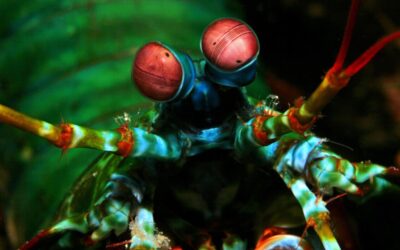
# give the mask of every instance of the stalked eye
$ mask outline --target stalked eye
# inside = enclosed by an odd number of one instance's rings
[[[167,101],[174,97],[178,91],[182,80],[183,73],[181,64],[171,51],[160,43],[155,42],[151,42],[142,47],[137,54],[133,64],[132,77],[137,87],[141,92],[144,95],[154,100],[161,101]]]
[[[234,71],[253,59],[258,56],[259,46],[257,36],[249,26],[243,22],[239,20],[228,18],[222,18],[224,19],[219,19],[210,24],[203,33],[201,45],[202,45],[202,51],[209,62],[218,68],[228,71]]]

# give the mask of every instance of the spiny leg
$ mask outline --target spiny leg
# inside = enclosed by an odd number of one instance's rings
[[[127,201],[122,201],[114,199],[110,199],[102,205],[101,203],[102,210],[104,210],[103,214],[99,215],[98,211],[92,210],[86,215],[84,214],[77,215],[61,221],[49,229],[49,233],[54,234],[60,234],[64,236],[57,243],[62,247],[73,247],[68,237],[68,232],[79,232],[85,235],[90,235],[84,239],[84,244],[89,246],[97,243],[109,236],[111,232],[118,236],[125,232],[128,228],[129,223],[132,212],[132,204]]]
[[[324,139],[311,136],[305,138],[297,133],[290,133],[283,136],[277,141],[264,147],[259,147],[256,141],[251,145],[247,143],[247,152],[255,149],[256,157],[264,164],[275,164],[274,170],[279,174],[300,204],[306,221],[308,226],[312,226],[319,236],[326,250],[341,249],[329,225],[329,212],[325,206],[325,202],[317,197],[308,187],[306,183],[306,174],[305,167],[310,154],[324,142]],[[239,150],[244,144],[244,142],[249,142],[249,140],[243,140],[239,134],[236,145]],[[242,136],[246,137],[246,129],[244,127]]]
[[[390,42],[396,39],[400,38],[400,31],[391,34],[379,40],[373,45],[351,64],[343,70],[343,66],[350,43],[358,9],[361,0],[353,0],[349,14],[348,19],[341,46],[336,59],[332,67],[325,76],[319,86],[306,101],[297,107],[293,107],[282,113],[276,112],[262,102],[256,108],[255,117],[249,121],[245,125],[239,126],[235,142],[235,149],[241,154],[242,149],[246,151],[247,146],[257,147],[269,145],[288,133],[293,132],[303,135],[310,129],[323,109],[349,81],[351,77],[364,67],[380,50]]]
[[[50,228],[43,231],[33,238],[25,243],[21,248],[22,250],[38,249],[42,247],[42,243],[46,239],[55,239],[54,243],[61,247],[73,247],[90,245],[94,245],[106,238],[112,233],[118,236],[127,231],[130,219],[133,217],[143,198],[143,188],[141,184],[133,179],[120,174],[113,174],[107,183],[106,183],[98,196],[93,194],[96,199],[86,208],[81,209],[80,207],[74,208],[76,205],[75,195],[70,195],[64,202],[60,214],[62,219]],[[107,159],[112,159],[112,157],[107,157]],[[85,198],[91,200],[89,196]]]
[[[293,107],[281,114],[271,111],[266,107],[259,108],[255,118],[249,122],[253,128],[253,138],[263,145],[268,145],[272,141],[289,132],[296,132],[301,134],[310,129],[325,106],[329,104],[339,91],[347,85],[351,77],[358,73],[380,50],[393,40],[400,38],[400,31],[395,32],[384,37],[379,40],[368,49],[352,63],[347,68],[343,68],[344,63],[350,43],[356,18],[360,3],[360,0],[352,0],[352,2],[340,49],[336,59],[333,65],[324,77],[318,88],[314,91],[310,97],[297,107]]]
[[[301,206],[308,225],[313,226],[318,234],[326,249],[339,249],[336,240],[333,235],[329,226],[329,213],[325,206],[326,203],[322,200],[323,194],[332,194],[333,189],[337,188],[352,194],[364,194],[359,185],[363,185],[369,180],[378,181],[384,187],[390,187],[389,183],[381,180],[379,176],[391,174],[398,174],[398,170],[394,168],[386,168],[382,166],[368,162],[352,163],[329,150],[324,144],[326,140],[313,136],[303,137],[298,134],[292,133],[281,137],[278,141],[267,146],[258,148],[257,150],[258,158],[265,164],[270,163],[274,163],[274,169],[282,178],[299,202]],[[314,187],[320,195],[319,198],[308,188],[306,182]]]
[[[97,131],[75,125],[64,123],[58,126],[56,126],[50,123],[33,118],[18,112],[10,108],[0,104],[0,122],[2,122],[32,133],[47,140],[56,146],[61,148],[64,150],[75,147],[85,147],[98,149],[103,151],[118,152],[118,145],[121,135],[116,131]]]
[[[271,145],[258,150],[260,154],[264,157],[263,161],[268,161],[269,155],[275,154],[279,155],[275,164],[274,168],[279,174],[287,170],[305,179],[309,183],[316,187],[318,192],[331,194],[334,188],[340,189],[348,193],[360,195],[364,193],[359,186],[369,181],[373,181],[377,178],[388,175],[399,175],[400,170],[394,167],[386,167],[369,162],[365,162],[353,163],[333,152],[325,145],[326,139],[322,139],[314,136],[309,136],[300,140],[295,137],[290,137],[289,134],[280,139],[277,143]],[[385,185],[388,186],[386,181]]]
[[[301,205],[302,209],[307,225],[313,227],[320,239],[323,245],[326,250],[337,250],[341,249],[334,235],[330,226],[329,217],[329,212],[325,205],[325,202],[321,199],[317,198],[315,194],[309,189],[304,180],[300,177],[295,177],[291,174],[289,170],[284,171],[279,173],[286,184],[290,189],[295,197]]]
[[[46,139],[58,147],[62,148],[64,151],[71,148],[79,148],[83,147],[96,149],[102,151],[113,152],[124,157],[149,157],[154,159],[169,160],[176,160],[180,158],[182,153],[182,146],[176,134],[155,135],[140,128],[130,128],[128,123],[123,124],[116,131],[99,131],[72,124],[64,123],[58,126],[32,118],[0,104],[0,121],[11,125],[32,133]],[[65,232],[79,232],[85,235],[90,234],[84,244],[93,244],[107,237],[111,231],[119,234],[127,230],[131,213],[134,208],[130,202],[122,201],[108,197],[101,197],[105,199],[100,201],[86,214],[79,213],[70,215],[67,219],[61,221],[51,228],[40,233],[21,247],[21,249],[34,249],[44,239],[55,236],[61,236],[60,243],[66,245],[70,244],[68,236]],[[141,214],[139,222],[150,226],[146,221]],[[154,240],[150,239],[145,245],[149,245]],[[99,209],[106,212],[98,213]],[[133,237],[133,242],[139,243]],[[158,240],[163,237],[158,235]],[[145,218],[152,218],[152,215]]]
[[[310,182],[314,184],[322,193],[327,193],[332,194],[333,188],[337,188],[351,194],[362,195],[365,193],[362,188],[359,187],[358,184],[363,184],[369,181],[371,182],[366,184],[376,184],[372,182],[378,182],[378,189],[383,187],[388,188],[394,186],[380,177],[380,176],[393,175],[399,175],[399,169],[392,167],[386,167],[369,162],[365,162],[353,163],[333,153],[326,149],[316,152],[317,155],[311,154],[307,166],[307,170],[311,178]]]
[[[136,157],[151,157],[155,159],[170,160],[176,160],[180,158],[182,153],[182,149],[177,136],[173,134],[162,136],[150,133],[143,129],[139,128],[130,128],[128,123],[123,124],[116,131],[108,130],[96,130],[73,124],[65,123],[58,126],[52,124],[44,121],[38,120],[18,112],[10,108],[0,104],[0,122],[6,123],[21,129],[32,133],[47,140],[64,151],[71,148],[92,148],[102,151],[113,152],[125,157],[129,156]]]

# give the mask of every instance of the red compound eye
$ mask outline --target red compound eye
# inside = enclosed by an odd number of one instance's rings
[[[151,42],[142,47],[137,54],[133,64],[132,77],[136,85],[143,95],[158,101],[166,101],[172,98],[178,91],[182,78],[182,66],[171,51],[158,42]]]
[[[224,18],[215,21],[209,25],[203,33],[202,42],[202,49],[204,54],[208,61],[217,67],[224,70],[231,71],[236,70],[257,56],[259,49],[258,41],[257,37],[251,28],[241,21],[229,18]]]

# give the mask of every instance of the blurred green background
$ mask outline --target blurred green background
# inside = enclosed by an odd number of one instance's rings
[[[131,62],[138,48],[148,41],[160,40],[195,57],[200,58],[199,42],[203,29],[214,19],[226,16],[238,17],[249,23],[260,37],[261,49],[258,82],[250,87],[249,93],[260,99],[272,91],[281,97],[280,109],[285,109],[296,96],[310,94],[335,58],[345,22],[349,1],[345,0],[298,1],[224,0],[211,1],[189,0],[119,0],[56,1],[44,0],[21,1],[2,0],[0,6],[0,102],[32,116],[54,123],[65,121],[95,128],[111,129],[118,126],[112,118],[126,111],[134,115],[150,107],[151,103],[139,95],[130,81]],[[51,219],[61,200],[87,165],[97,157],[98,153],[87,149],[71,150],[64,154],[44,141],[28,134],[0,124],[0,249],[10,249],[11,243],[19,244],[31,236]],[[316,127],[317,133],[332,140],[354,148],[351,152],[342,146],[336,148],[352,160],[371,160],[387,165],[400,165],[400,112],[400,42],[391,45],[376,58],[370,66],[360,73],[328,108]],[[395,0],[365,0],[362,5],[349,56],[351,61],[378,38],[398,28],[399,22],[400,4]],[[394,219],[379,217],[375,220],[366,219],[372,223],[385,223]],[[364,218],[362,207],[349,206]],[[365,232],[361,241],[367,242],[373,232]],[[374,249],[373,244],[361,243],[363,249]],[[383,242],[389,242],[392,236],[383,233]],[[389,216],[393,213],[379,211],[379,215]]]

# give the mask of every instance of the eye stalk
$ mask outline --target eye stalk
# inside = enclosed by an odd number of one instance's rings
[[[212,66],[224,71],[235,71],[239,69],[255,59],[259,52],[259,45],[257,37],[253,30],[246,24],[242,21],[230,18],[223,18],[215,21],[206,28],[203,34],[201,42],[201,47],[205,57]]]

